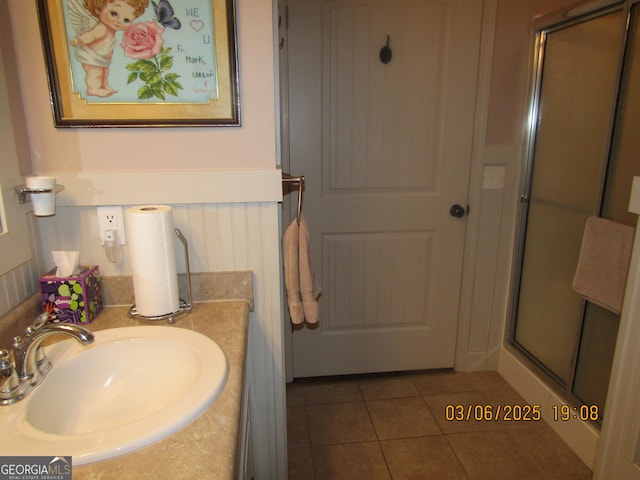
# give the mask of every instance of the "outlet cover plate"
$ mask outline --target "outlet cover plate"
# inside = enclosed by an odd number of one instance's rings
[[[120,246],[126,244],[126,235],[124,219],[124,210],[122,206],[98,206],[97,210],[100,240],[102,245],[104,245],[105,235],[105,231],[110,230],[116,230]]]
[[[484,167],[483,171],[482,190],[499,190],[503,189],[505,185],[505,181],[506,167],[502,165],[489,165]]]

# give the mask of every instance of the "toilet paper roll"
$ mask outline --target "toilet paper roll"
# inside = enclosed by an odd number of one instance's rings
[[[127,208],[125,218],[130,253],[135,303],[137,312],[143,316],[159,316],[176,312],[179,308],[179,299],[175,252],[175,233],[171,207],[162,205],[150,205]]]

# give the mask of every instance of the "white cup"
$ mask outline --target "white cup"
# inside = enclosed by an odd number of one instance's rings
[[[56,187],[56,177],[47,176],[26,177],[26,185],[27,189],[40,189],[42,190],[51,189],[51,192],[41,193],[32,193],[30,194],[33,207],[33,213],[37,216],[50,216],[55,214],[55,192],[53,191]]]

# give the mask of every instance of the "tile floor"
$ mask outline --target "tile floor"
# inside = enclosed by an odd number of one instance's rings
[[[449,479],[514,480],[584,480],[592,478],[591,472],[544,421],[499,422],[447,421],[445,417],[446,405],[524,405],[524,400],[495,372],[460,373],[439,372],[360,377],[353,379],[313,379],[293,382],[287,386],[289,480],[376,480],[380,479],[407,480]]]

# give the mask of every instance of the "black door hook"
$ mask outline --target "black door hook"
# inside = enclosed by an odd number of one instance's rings
[[[387,64],[391,61],[392,57],[392,51],[390,47],[390,37],[391,36],[387,35],[387,42],[385,46],[381,48],[379,56],[380,56],[380,59],[383,64]]]

